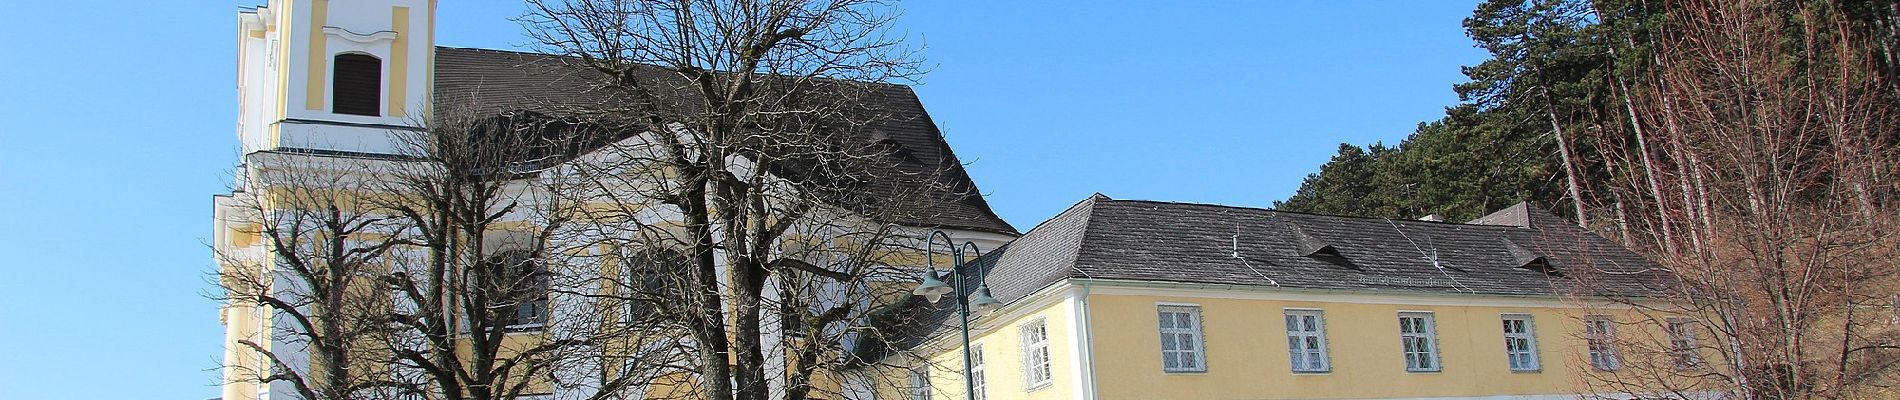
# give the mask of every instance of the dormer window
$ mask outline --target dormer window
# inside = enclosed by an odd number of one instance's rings
[[[1335,256],[1341,255],[1335,247],[1325,240],[1307,233],[1299,225],[1295,224],[1292,228],[1293,241],[1300,256],[1326,255]]]
[[[348,53],[338,55],[334,58],[332,83],[333,87],[332,108],[333,113],[370,116],[380,116],[381,100],[381,76],[382,68],[380,59],[366,54]]]
[[[1510,262],[1516,268],[1537,271],[1549,275],[1561,275],[1561,272],[1550,263],[1548,257],[1537,251],[1518,244],[1508,238],[1504,239],[1505,249],[1510,256]]]

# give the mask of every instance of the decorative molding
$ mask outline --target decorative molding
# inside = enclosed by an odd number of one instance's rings
[[[397,32],[388,30],[372,32],[367,34],[356,33],[343,28],[332,26],[324,26],[322,29],[327,36],[339,38],[354,42],[367,44],[379,41],[392,41],[398,37]]]
[[[350,122],[293,118],[286,118],[273,122],[273,124],[292,124],[323,125],[349,127],[364,128],[371,128],[385,130],[397,130],[415,132],[422,132],[426,131],[426,127],[410,125]]]
[[[1018,299],[1010,302],[1004,306],[985,315],[973,315],[970,323],[971,335],[973,339],[989,334],[1004,326],[1017,321],[1028,322],[1028,317],[1047,318],[1043,312],[1070,299],[1072,287],[1067,280],[1063,280]],[[960,333],[955,330],[949,330],[941,334],[920,343],[915,348],[932,354],[960,348]]]

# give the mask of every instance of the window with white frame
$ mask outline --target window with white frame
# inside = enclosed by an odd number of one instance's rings
[[[1164,372],[1205,372],[1205,354],[1202,348],[1199,306],[1189,305],[1160,305],[1158,309],[1159,330]]]
[[[1697,325],[1693,319],[1677,317],[1671,317],[1666,319],[1668,333],[1671,346],[1671,351],[1676,367],[1680,369],[1691,369],[1700,367],[1702,362],[1698,350]]]
[[[1525,314],[1504,314],[1502,318],[1502,326],[1509,369],[1515,371],[1537,371],[1541,369],[1537,349],[1537,344],[1532,316]]]
[[[1441,370],[1436,347],[1435,332],[1435,323],[1433,314],[1426,312],[1406,312],[1399,314],[1400,333],[1406,368],[1410,372],[1435,372]]]
[[[1288,348],[1292,372],[1329,372],[1330,366],[1326,345],[1323,317],[1321,310],[1294,310],[1290,309],[1285,311],[1285,317]]]
[[[932,388],[929,381],[929,376],[928,365],[911,369],[909,377],[910,400],[930,400],[932,397]]]
[[[976,343],[971,345],[970,349],[971,367],[970,371],[973,391],[971,398],[975,400],[987,400],[986,377],[986,373],[983,348],[981,343]]]
[[[1617,370],[1620,366],[1620,361],[1615,344],[1615,321],[1609,317],[1601,315],[1588,315],[1583,318],[1585,325],[1585,334],[1589,362],[1594,367],[1600,370]]]
[[[1050,385],[1052,381],[1052,372],[1046,320],[1038,319],[1021,325],[1020,332],[1022,344],[1024,379],[1025,387],[1031,390]]]

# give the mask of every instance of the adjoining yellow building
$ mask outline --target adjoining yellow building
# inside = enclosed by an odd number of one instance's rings
[[[1043,223],[1011,243],[982,257],[962,273],[980,276],[1007,306],[971,322],[977,399],[1356,399],[1577,398],[1589,371],[1621,368],[1620,335],[1652,335],[1659,331],[1640,327],[1630,308],[1605,299],[1640,299],[1667,287],[1644,258],[1546,212],[1521,204],[1468,223],[1342,217],[1212,205],[1116,200],[1097,194]],[[877,399],[963,399],[961,340],[956,327],[954,301],[932,305],[916,299],[908,306],[924,317],[884,328],[911,336],[861,348],[868,370],[894,383],[878,390]],[[1582,287],[1564,273],[1578,267],[1619,272]]]

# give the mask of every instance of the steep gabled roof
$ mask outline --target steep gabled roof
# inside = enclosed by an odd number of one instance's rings
[[[863,89],[863,106],[879,114],[862,128],[865,142],[893,148],[895,170],[878,172],[873,180],[859,183],[867,198],[922,198],[932,203],[926,212],[910,212],[900,221],[889,221],[908,225],[960,229],[1013,234],[1017,231],[992,211],[910,87],[892,84],[851,82]],[[564,111],[624,100],[601,91],[599,75],[566,65],[571,60],[552,55],[480,49],[436,47],[433,96],[435,110],[454,110],[482,115],[545,114],[553,118],[563,117]],[[645,82],[653,82],[660,101],[687,107],[702,103],[679,75],[656,67],[637,71]],[[589,152],[618,139],[588,140],[582,148],[567,152],[569,157]],[[919,193],[918,188],[931,188],[930,193]]]

